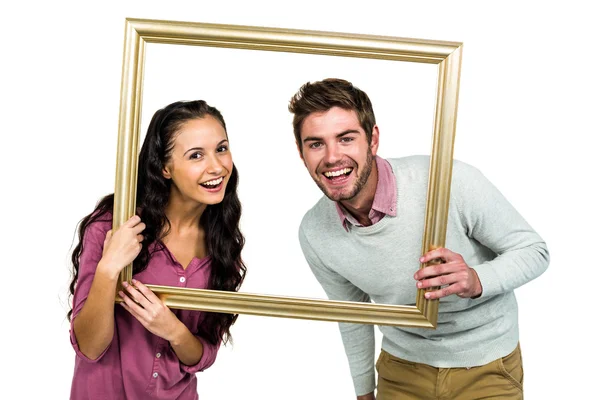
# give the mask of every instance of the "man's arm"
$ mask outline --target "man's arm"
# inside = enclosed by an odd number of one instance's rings
[[[495,259],[474,265],[467,265],[462,256],[447,249],[437,249],[426,254],[420,262],[425,262],[439,257],[444,263],[420,269],[415,275],[415,279],[419,281],[418,287],[426,288],[434,286],[449,285],[442,289],[426,294],[432,298],[438,298],[454,294],[464,297],[478,297],[491,296],[513,290],[542,274],[549,264],[549,255],[547,247],[543,240],[495,187],[477,170],[477,169],[458,161],[455,165],[455,174],[452,185],[453,197],[460,212],[461,220],[468,236],[476,240],[497,254]]]
[[[375,345],[374,330],[373,325],[346,323],[339,323],[340,332],[348,360],[356,394],[358,399],[374,399],[374,397],[361,397],[364,396],[372,396],[375,388],[375,372],[374,363]],[[371,302],[369,296],[343,277],[323,264],[314,251],[301,226],[299,236],[301,246],[306,259],[314,274],[330,300]]]

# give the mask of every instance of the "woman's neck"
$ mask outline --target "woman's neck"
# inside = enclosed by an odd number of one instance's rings
[[[192,231],[198,231],[200,219],[207,206],[206,204],[200,204],[196,202],[183,201],[177,196],[170,196],[168,203],[165,210],[165,214],[171,226],[171,232],[180,234]]]

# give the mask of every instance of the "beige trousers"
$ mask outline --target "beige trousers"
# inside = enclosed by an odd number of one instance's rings
[[[410,362],[393,356],[382,350],[376,365],[378,374],[377,400],[490,400],[494,399],[523,400],[523,372],[520,345],[509,355],[482,366],[467,368],[437,368],[424,364]]]

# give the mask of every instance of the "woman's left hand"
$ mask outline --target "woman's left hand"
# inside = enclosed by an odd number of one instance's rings
[[[123,282],[123,286],[127,291],[129,296],[122,291],[118,293],[124,301],[120,304],[130,313],[150,332],[168,341],[174,340],[182,326],[181,322],[169,308],[149,289],[144,284],[134,279],[132,280],[133,286]]]

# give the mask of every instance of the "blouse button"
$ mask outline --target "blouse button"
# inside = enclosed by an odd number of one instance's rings
[[[156,354],[156,358],[160,358],[161,357],[161,353],[159,352],[157,353]]]
[[[158,377],[158,373],[156,372],[154,372],[152,376],[154,377],[152,378],[157,378]]]
[[[184,278],[186,277],[180,277],[180,282],[183,283],[184,283],[186,279]]]

